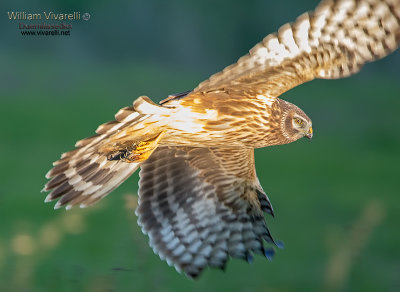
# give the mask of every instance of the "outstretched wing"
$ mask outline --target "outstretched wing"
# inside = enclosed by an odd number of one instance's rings
[[[96,131],[96,135],[76,142],[76,149],[63,154],[59,160],[53,163],[53,168],[45,175],[49,180],[42,191],[51,191],[47,196],[45,200],[47,202],[59,199],[55,207],[56,209],[64,206],[68,209],[76,205],[83,207],[93,204],[108,194],[125,180],[138,168],[140,163],[125,163],[120,160],[109,160],[106,154],[99,151],[99,147],[107,143],[114,134],[130,125],[139,124],[147,117],[135,111],[133,107],[127,107],[120,110],[115,116],[116,120],[100,125]]]
[[[139,205],[137,209],[138,221],[144,233],[149,235],[150,244],[156,253],[179,271],[183,271],[191,277],[197,277],[206,266],[224,268],[229,256],[240,258],[250,261],[254,252],[269,257],[273,254],[273,249],[264,249],[263,241],[274,243],[266,224],[263,212],[273,214],[271,204],[262,189],[255,174],[253,149],[235,149],[179,147],[159,147],[148,160],[141,165],[139,188]]]
[[[115,116],[115,120],[101,125],[96,130],[96,135],[79,141],[75,144],[76,149],[63,154],[59,160],[53,163],[53,168],[45,175],[49,180],[42,191],[50,191],[45,200],[47,202],[59,199],[54,208],[65,206],[68,209],[76,205],[83,207],[93,204],[104,197],[117,187],[137,170],[141,162],[149,156],[157,145],[159,140],[163,136],[162,124],[157,115],[151,115],[161,110],[165,117],[169,114],[163,107],[156,105],[147,97],[138,97],[131,107],[122,108]],[[128,154],[132,152],[136,155],[132,160]],[[127,164],[124,160],[132,162]]]
[[[288,90],[300,84],[316,78],[324,78],[329,79],[346,77],[359,71],[363,64],[383,57],[395,50],[399,46],[400,38],[400,0],[328,0],[320,3],[314,12],[302,14],[294,23],[284,25],[275,33],[267,36],[246,55],[239,59],[237,63],[227,67],[221,72],[213,75],[207,80],[199,84],[195,91],[200,92],[222,89],[236,89],[276,97]]]

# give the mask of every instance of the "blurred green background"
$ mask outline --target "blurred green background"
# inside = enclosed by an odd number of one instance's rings
[[[79,1],[21,1],[3,0],[1,4],[0,79],[1,158],[0,181],[0,291],[400,291],[400,190],[400,131],[398,126],[400,109],[400,51],[383,60],[366,66],[361,73],[348,79],[331,81],[319,80],[297,87],[282,97],[301,107],[313,120],[315,135],[312,143],[303,140],[289,145],[256,150],[257,175],[275,207],[276,219],[267,218],[272,233],[285,243],[285,250],[279,250],[271,263],[258,256],[251,265],[239,260],[231,260],[226,271],[208,270],[196,281],[188,279],[160,260],[152,251],[136,223],[134,212],[137,201],[137,173],[109,196],[91,208],[53,211],[53,203],[43,204],[46,194],[40,192],[46,181],[44,175],[61,153],[72,149],[76,140],[92,135],[97,125],[112,119],[119,108],[130,105],[137,96],[147,95],[157,102],[170,94],[191,89],[211,74],[234,62],[267,34],[306,11],[314,8],[318,1],[267,0],[235,1],[222,0],[182,1]],[[69,37],[22,37],[17,27],[19,22],[8,20],[7,11],[25,11],[29,13],[48,11],[67,13],[77,11],[91,13],[91,20],[72,22],[73,28]]]

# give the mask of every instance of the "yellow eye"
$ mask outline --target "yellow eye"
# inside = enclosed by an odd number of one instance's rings
[[[298,125],[303,125],[303,120],[296,118],[295,121]]]

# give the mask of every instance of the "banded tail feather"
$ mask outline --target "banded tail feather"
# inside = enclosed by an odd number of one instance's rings
[[[49,180],[42,191],[50,191],[44,202],[48,202],[58,199],[55,209],[65,206],[67,210],[76,205],[83,207],[93,204],[108,194],[134,173],[143,161],[147,159],[156,148],[163,134],[162,125],[158,121],[160,113],[167,115],[166,109],[156,105],[148,97],[139,97],[131,107],[122,108],[115,116],[115,120],[103,124],[98,127],[94,136],[78,141],[75,145],[76,149],[63,154],[59,160],[53,163],[53,167],[45,176]],[[112,156],[117,152],[130,154],[130,159],[126,156]]]

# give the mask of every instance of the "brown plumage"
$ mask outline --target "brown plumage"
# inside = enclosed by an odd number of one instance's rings
[[[312,123],[308,116],[296,106],[278,98],[283,92],[315,78],[331,79],[345,77],[358,72],[363,64],[383,57],[395,50],[400,43],[400,0],[394,0],[328,0],[321,3],[314,12],[302,14],[294,23],[283,25],[276,34],[269,35],[236,63],[209,78],[192,91],[169,97],[156,106],[148,97],[139,97],[132,106],[121,109],[116,115],[114,121],[99,126],[95,136],[77,142],[75,150],[63,154],[46,176],[50,180],[43,190],[50,191],[45,202],[59,199],[55,207],[79,205],[84,208],[104,197],[132,174],[140,165],[139,206],[136,210],[143,232],[149,235],[150,244],[156,253],[170,264],[192,277],[197,277],[207,266],[224,268],[229,256],[251,260],[253,252],[270,257],[273,253],[272,247],[264,247],[264,243],[275,244],[266,224],[264,212],[273,215],[273,209],[256,176],[254,164],[254,148],[290,143],[302,137],[312,138]]]

